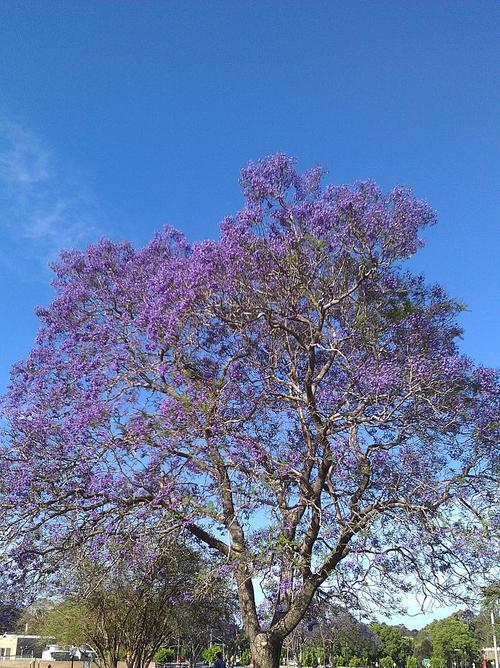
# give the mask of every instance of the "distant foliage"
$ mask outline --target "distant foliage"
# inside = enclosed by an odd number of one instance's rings
[[[359,668],[363,666],[363,660],[357,656],[353,656],[349,661],[349,668]]]
[[[175,661],[176,655],[175,650],[168,648],[161,648],[153,655],[153,661],[157,664],[163,664]]]
[[[217,652],[223,652],[223,647],[219,645],[214,644],[214,645],[207,647],[202,653],[203,658],[208,664],[213,665],[216,659]]]
[[[395,663],[402,666],[407,664],[408,657],[412,654],[414,645],[413,638],[403,632],[402,628],[385,624],[375,623],[370,625],[371,630],[379,636],[382,644],[381,651],[382,655],[390,657],[392,661],[390,667]]]
[[[0,602],[0,633],[9,632],[14,632],[22,613],[21,609],[15,605],[8,603],[4,603]]]
[[[480,655],[480,627],[476,623],[476,618],[460,612],[441,620],[435,620],[421,630],[417,637],[416,647],[419,652],[419,657],[431,657],[432,668],[455,667],[464,667],[473,663],[479,663]]]
[[[251,664],[252,660],[251,653],[249,649],[244,649],[241,654],[241,660],[240,662],[242,666],[248,666]]]

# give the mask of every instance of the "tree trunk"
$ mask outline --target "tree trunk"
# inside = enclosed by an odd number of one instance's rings
[[[259,633],[250,641],[252,661],[254,668],[279,668],[283,641],[272,634],[268,633]]]

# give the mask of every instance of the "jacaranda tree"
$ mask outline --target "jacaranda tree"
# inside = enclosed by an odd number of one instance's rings
[[[257,668],[276,666],[283,641],[301,620],[319,588],[327,588],[339,602],[393,608],[409,589],[436,596],[457,594],[487,573],[495,483],[492,466],[498,430],[498,378],[492,370],[476,366],[458,351],[456,315],[463,308],[439,287],[405,271],[401,264],[422,245],[417,233],[435,219],[429,207],[401,186],[386,195],[372,182],[322,187],[320,168],[300,176],[291,159],[279,153],[243,169],[241,180],[246,202],[240,213],[222,222],[219,240],[189,245],[181,233],[167,228],[142,249],[105,239],[83,251],[64,251],[55,267],[55,301],[38,312],[43,324],[29,359],[15,367],[3,410],[7,426],[1,462],[5,562],[15,574],[52,572],[62,551],[98,548],[121,531],[147,544],[148,531],[159,535],[177,525],[223,556],[237,586],[242,617]],[[265,619],[259,616],[257,588],[263,591]]]

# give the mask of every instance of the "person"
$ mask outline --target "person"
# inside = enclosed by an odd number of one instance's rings
[[[214,663],[213,668],[226,668],[226,662],[224,661],[222,652],[218,651],[216,654],[216,659]]]

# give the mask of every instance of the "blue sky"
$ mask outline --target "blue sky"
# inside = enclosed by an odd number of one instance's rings
[[[240,207],[239,169],[252,159],[280,150],[296,156],[304,169],[320,162],[329,169],[328,179],[339,183],[372,177],[387,189],[398,183],[410,185],[436,209],[440,223],[425,234],[429,245],[411,263],[432,281],[440,281],[470,308],[461,319],[466,331],[462,350],[484,364],[498,366],[498,194],[498,133],[495,124],[498,106],[499,4],[488,0],[274,1],[108,0],[24,2],[0,2],[0,308],[3,315],[0,331],[0,392],[6,386],[10,364],[27,354],[38,326],[32,308],[51,299],[47,263],[62,246],[82,246],[104,235],[144,244],[165,222],[181,228],[191,240],[216,236],[220,219]]]

